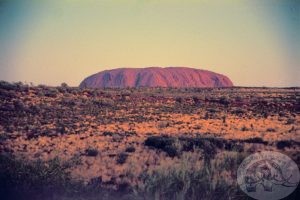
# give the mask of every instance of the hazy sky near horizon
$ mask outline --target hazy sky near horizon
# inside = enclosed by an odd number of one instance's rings
[[[31,82],[35,84],[60,85],[63,81],[72,86],[76,86],[87,76],[103,70],[121,67],[178,66],[194,67],[213,71],[227,75],[237,86],[300,86],[300,0],[161,0],[0,0],[0,80]]]

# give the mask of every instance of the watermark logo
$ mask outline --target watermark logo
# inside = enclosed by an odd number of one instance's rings
[[[256,153],[251,155],[244,159],[238,169],[237,176],[237,181],[240,187],[246,194],[255,199],[260,200],[278,200],[283,198],[291,194],[297,187],[300,179],[300,175],[298,166],[292,159],[285,155],[278,152],[264,151],[265,152]]]

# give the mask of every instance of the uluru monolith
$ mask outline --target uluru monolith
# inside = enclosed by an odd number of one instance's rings
[[[232,82],[227,76],[217,73],[211,71],[193,68],[185,67],[149,67],[145,68],[120,68],[109,70],[102,71],[86,78],[80,83],[80,88],[115,88],[138,87],[176,87],[180,88],[189,87],[229,87],[234,86]]]

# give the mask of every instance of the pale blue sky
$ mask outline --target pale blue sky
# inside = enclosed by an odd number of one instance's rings
[[[102,70],[120,67],[175,66],[185,66],[206,69],[225,74],[231,78],[235,85],[244,86],[300,86],[300,36],[300,0],[225,0],[221,1],[195,0],[186,1],[174,0],[48,0],[41,1],[35,0],[0,0],[0,80],[32,82],[38,84],[58,85],[62,82],[66,82],[70,85],[76,86],[87,76]]]

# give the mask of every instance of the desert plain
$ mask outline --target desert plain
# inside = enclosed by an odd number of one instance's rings
[[[300,88],[261,88],[242,87],[208,88],[110,88],[94,89],[69,87],[63,83],[61,87],[33,86],[17,83],[9,83],[2,81],[0,85],[0,150],[1,158],[0,167],[2,194],[11,198],[32,197],[32,199],[233,199],[249,199],[239,189],[236,182],[236,174],[238,166],[246,156],[259,151],[276,151],[284,153],[294,160],[299,166],[300,162],[300,115]]]

